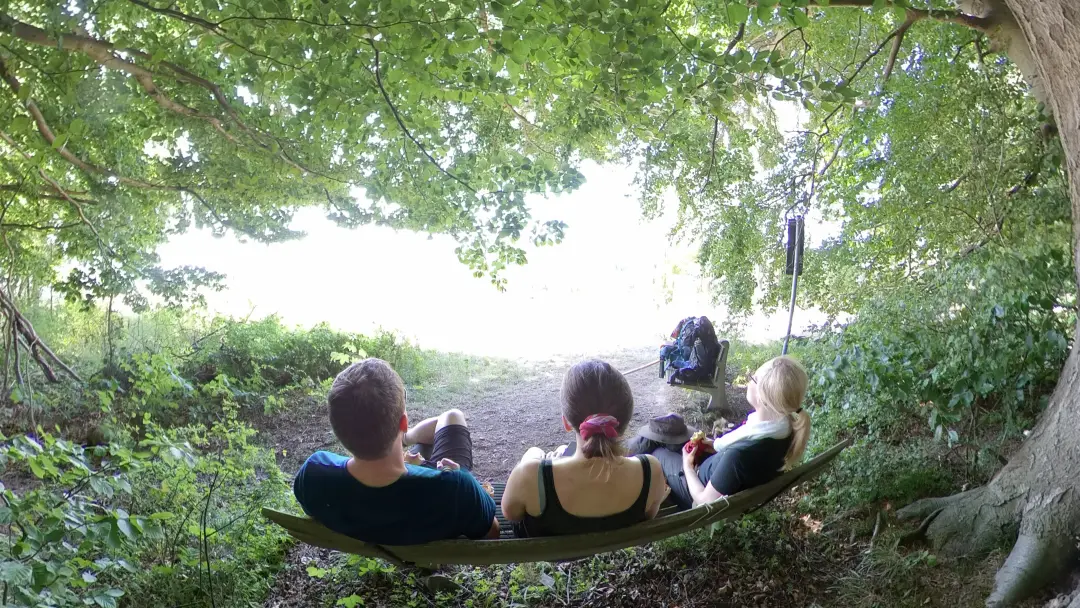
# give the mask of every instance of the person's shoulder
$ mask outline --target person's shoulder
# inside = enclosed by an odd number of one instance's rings
[[[657,457],[651,454],[644,455],[635,457],[636,460],[644,459],[649,464],[651,471],[655,474],[663,475],[662,465]]]
[[[301,471],[313,468],[335,468],[346,467],[349,458],[332,452],[324,451],[317,451],[307,458],[301,467]]]

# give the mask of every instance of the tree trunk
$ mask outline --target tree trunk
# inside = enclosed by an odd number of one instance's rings
[[[996,576],[994,589],[986,604],[992,607],[1011,606],[1060,576],[1076,554],[1080,528],[1080,353],[1077,348],[1080,331],[1078,326],[1071,351],[1047,409],[1023,445],[985,487],[949,497],[920,501],[902,510],[901,516],[931,518],[925,535],[945,554],[959,555],[988,551],[1003,541],[1016,539],[1011,552]],[[1073,253],[1080,293],[1080,167],[1080,0],[1005,0],[1024,38],[1047,102],[1054,116],[1066,155],[1074,224]]]

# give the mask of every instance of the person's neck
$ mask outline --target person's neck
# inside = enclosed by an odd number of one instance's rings
[[[346,465],[347,470],[354,479],[367,486],[378,487],[388,486],[396,481],[406,474],[407,470],[405,466],[403,451],[396,449],[392,449],[389,454],[379,459],[373,460],[361,460],[351,456]]]
[[[594,462],[597,460],[588,457],[583,454],[582,447],[587,440],[577,433],[576,440],[576,447],[575,451],[567,460],[583,462],[589,460],[593,460]]]

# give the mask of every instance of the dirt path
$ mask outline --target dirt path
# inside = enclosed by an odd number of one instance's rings
[[[480,480],[503,481],[525,450],[534,445],[548,450],[568,441],[569,435],[561,426],[558,397],[563,375],[568,367],[585,357],[571,355],[534,363],[474,358],[459,358],[434,370],[435,380],[425,387],[410,387],[408,411],[414,421],[454,407],[465,412],[474,444],[474,473]],[[329,428],[325,405],[314,398],[307,399],[279,415],[265,418],[257,422],[263,441],[278,451],[279,463],[286,472],[294,473],[306,457],[315,451],[323,449],[344,453]],[[689,423],[700,427],[710,425],[712,416],[704,414],[707,396],[670,386],[658,377],[655,366],[628,375],[635,399],[635,412],[630,428],[634,430],[644,425],[649,418],[673,411],[682,413]],[[655,357],[655,347],[610,352],[599,356],[623,371],[633,369]],[[728,390],[733,412],[722,412],[730,419],[740,418],[748,411],[743,388],[735,387]]]

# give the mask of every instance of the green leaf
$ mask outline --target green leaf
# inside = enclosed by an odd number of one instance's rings
[[[327,575],[328,571],[325,569],[320,568],[316,566],[308,566],[306,570],[309,576],[320,579],[325,577]]]
[[[808,27],[810,24],[810,20],[806,11],[803,9],[794,8],[791,12],[790,16],[794,24],[799,27]]]
[[[125,518],[116,520],[116,525],[120,532],[126,537],[130,540],[135,540],[135,533],[129,520]]]
[[[2,561],[0,564],[0,582],[7,583],[17,587],[27,585],[31,582],[33,574],[33,568],[25,563],[13,561]]]
[[[13,520],[13,512],[9,507],[5,506],[0,506],[0,525],[11,523]]]
[[[749,16],[750,10],[747,5],[732,1],[727,6],[727,14],[729,22],[733,24],[744,24]]]
[[[335,605],[338,606],[342,606],[345,608],[354,608],[364,605],[364,601],[360,596],[353,594],[347,597],[338,599]]]

